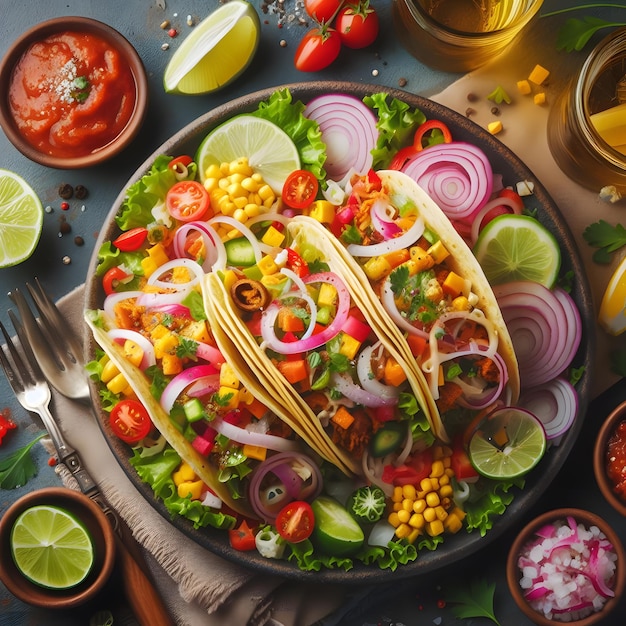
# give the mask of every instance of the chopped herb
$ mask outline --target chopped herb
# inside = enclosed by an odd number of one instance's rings
[[[490,584],[483,580],[477,579],[473,579],[468,583],[468,587],[464,589],[457,588],[447,594],[446,601],[455,605],[450,607],[455,616],[460,619],[476,617],[484,617],[489,619],[499,626],[501,626],[495,615],[493,606],[494,602],[495,583]]]
[[[196,352],[197,354],[198,344],[195,340],[184,337],[179,337],[179,344],[176,349],[176,356],[182,359],[187,357],[195,360]]]
[[[487,97],[488,99],[496,103],[496,104],[500,104],[504,102],[511,105],[511,98],[502,86],[497,86]]]
[[[353,225],[348,225],[341,234],[342,241],[346,244],[362,244],[362,236],[358,228]]]
[[[32,441],[9,455],[0,459],[0,488],[8,490],[24,486],[28,481],[37,474],[37,468],[33,460],[30,452],[35,443],[44,437],[47,433],[42,433]]]
[[[583,237],[589,245],[598,249],[593,255],[593,260],[598,263],[607,264],[611,261],[612,254],[626,244],[626,229],[620,224],[613,226],[604,220],[601,220],[588,226],[583,233]]]
[[[72,85],[72,90],[71,95],[73,99],[80,103],[84,102],[88,98],[90,91],[90,86],[89,82],[85,76],[79,76],[74,79]]]

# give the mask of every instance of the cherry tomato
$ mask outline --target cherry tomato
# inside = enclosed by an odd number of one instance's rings
[[[379,32],[379,18],[374,8],[370,6],[369,0],[365,0],[354,6],[350,5],[342,9],[337,16],[336,25],[342,43],[350,48],[357,49],[366,47],[375,42]]]
[[[316,198],[319,186],[318,180],[312,172],[302,169],[298,169],[290,173],[282,187],[282,199],[285,204],[294,209],[302,209],[308,207]]]
[[[471,463],[463,445],[462,436],[454,440],[452,448],[452,453],[450,461],[451,467],[454,472],[455,478],[460,481],[464,481],[470,479],[477,478],[478,474]]]
[[[194,161],[190,156],[186,155],[181,155],[169,161],[168,168],[172,170],[177,174],[183,177],[187,176],[187,167]]]
[[[338,33],[335,29],[322,26],[311,29],[302,39],[296,51],[294,60],[296,68],[300,71],[307,72],[314,72],[319,71],[327,67],[335,61],[339,54],[341,47],[341,41]]]
[[[323,22],[329,24],[343,3],[343,0],[304,0],[304,6],[306,11],[309,16],[315,19],[319,22]]]
[[[210,207],[210,197],[203,185],[196,181],[184,180],[177,183],[171,187],[166,196],[166,205],[169,212],[175,219],[184,222],[188,222],[200,219],[206,214]]]
[[[104,275],[102,281],[104,291],[106,295],[110,295],[116,292],[118,283],[130,277],[123,269],[117,266],[109,269]]]
[[[229,539],[231,547],[236,550],[243,551],[250,551],[256,549],[254,528],[249,526],[246,520],[244,519],[238,528],[229,530]]]
[[[309,267],[307,263],[296,251],[291,248],[287,248],[287,263],[289,267],[295,274],[301,278],[308,276],[310,272]]]
[[[282,538],[291,543],[297,543],[306,539],[312,534],[315,522],[312,508],[306,501],[292,501],[283,508],[278,514],[276,521],[276,528],[278,533]]]
[[[144,406],[139,401],[132,399],[125,399],[116,404],[110,414],[110,425],[115,435],[124,442],[131,444],[136,443],[148,435],[152,427],[152,423],[148,413]]]
[[[126,252],[138,250],[146,239],[148,234],[147,228],[141,227],[135,227],[123,233],[113,241],[113,245],[122,251]]]

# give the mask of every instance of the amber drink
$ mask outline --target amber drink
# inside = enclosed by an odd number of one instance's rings
[[[393,0],[394,25],[403,44],[410,53],[423,63],[435,69],[450,72],[464,72],[476,69],[502,52],[527,25],[540,9],[544,0]]]
[[[615,31],[606,37],[595,47],[586,60],[579,74],[558,97],[550,113],[547,135],[548,145],[557,164],[566,175],[583,186],[615,197],[626,196],[626,27]]]

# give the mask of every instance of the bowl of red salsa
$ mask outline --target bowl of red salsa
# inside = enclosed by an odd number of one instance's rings
[[[596,439],[594,450],[594,470],[596,481],[606,500],[610,503],[612,507],[622,515],[626,517],[626,402],[622,402],[611,412],[601,426]]]
[[[142,124],[147,110],[148,86],[144,67],[137,52],[127,39],[110,26],[94,19],[70,16],[48,20],[29,29],[14,42],[0,62],[0,124],[11,143],[28,158],[43,165],[63,169],[83,168],[99,164],[122,151],[134,139]]]

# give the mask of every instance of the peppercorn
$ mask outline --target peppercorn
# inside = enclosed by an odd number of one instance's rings
[[[88,192],[87,188],[82,185],[76,185],[74,188],[74,194],[76,198],[80,200],[84,199],[88,196]]]
[[[494,107],[490,108],[492,109],[490,110],[493,115],[499,115],[500,111],[499,108],[494,106]]]
[[[72,198],[74,191],[71,185],[67,183],[64,183],[59,186],[58,194],[61,198],[66,200]]]
[[[60,208],[65,211],[67,211],[70,207],[69,203],[65,201],[60,204]]]
[[[84,245],[85,242],[84,241],[83,237],[79,236],[74,237],[74,241],[75,245],[79,246],[79,247]]]
[[[71,226],[65,219],[61,219],[59,224],[60,234],[67,234],[72,231],[71,230]]]

